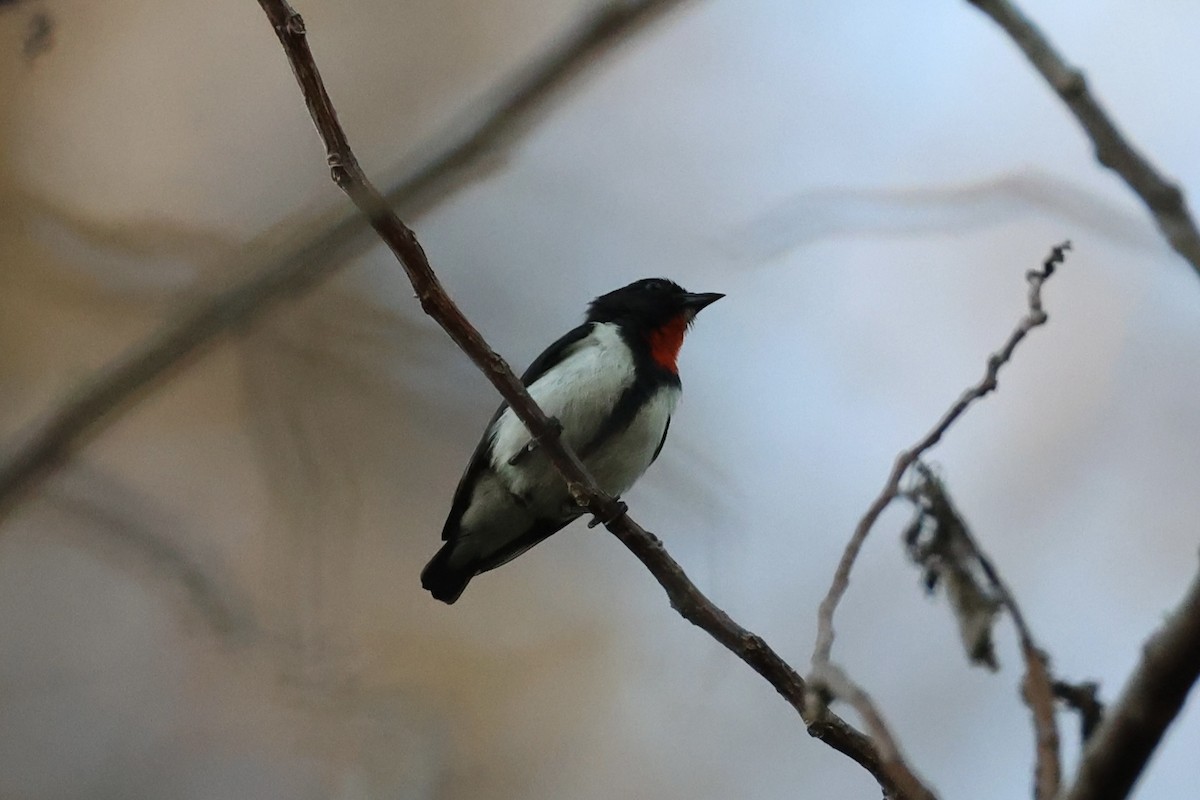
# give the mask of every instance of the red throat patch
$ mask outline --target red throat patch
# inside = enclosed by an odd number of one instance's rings
[[[673,373],[678,374],[677,358],[682,345],[687,326],[687,315],[681,313],[648,334],[651,356],[659,365]]]

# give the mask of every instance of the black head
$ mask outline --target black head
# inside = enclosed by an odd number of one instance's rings
[[[689,323],[699,311],[725,295],[717,293],[690,293],[672,281],[660,278],[641,279],[597,298],[590,304],[587,316],[588,322],[615,322],[648,331],[657,329],[679,319]]]

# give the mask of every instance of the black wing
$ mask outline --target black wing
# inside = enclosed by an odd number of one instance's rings
[[[562,360],[574,346],[591,332],[594,323],[584,323],[565,334],[544,350],[529,366],[521,378],[523,385],[529,386]],[[497,414],[497,418],[506,406],[502,405]]]
[[[442,540],[451,540],[457,533],[460,521],[473,492],[475,482],[479,474],[490,462],[490,433],[493,426],[507,407],[507,403],[502,403],[491,418],[456,489],[450,512],[442,532]],[[592,323],[583,323],[562,336],[543,351],[529,366],[521,378],[523,385],[529,386],[562,360],[578,342],[585,338],[592,331]]]

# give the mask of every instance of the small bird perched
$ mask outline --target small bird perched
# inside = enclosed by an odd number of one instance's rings
[[[660,454],[681,389],[676,360],[687,328],[700,310],[724,296],[718,293],[690,293],[667,279],[643,279],[596,298],[590,305],[585,322],[552,343],[529,367],[521,380],[543,411],[561,425],[561,439],[578,455],[601,489],[617,497],[626,492]],[[504,403],[493,416],[458,485],[441,538],[446,542],[421,573],[422,585],[439,601],[455,603],[474,576],[507,563],[583,514],[545,454],[540,453],[527,428]]]

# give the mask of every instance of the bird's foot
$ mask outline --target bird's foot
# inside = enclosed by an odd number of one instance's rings
[[[597,516],[592,518],[588,523],[588,528],[590,529],[602,524],[607,526],[625,514],[628,510],[628,505],[618,498],[616,500],[617,510],[608,520],[602,520]]]

